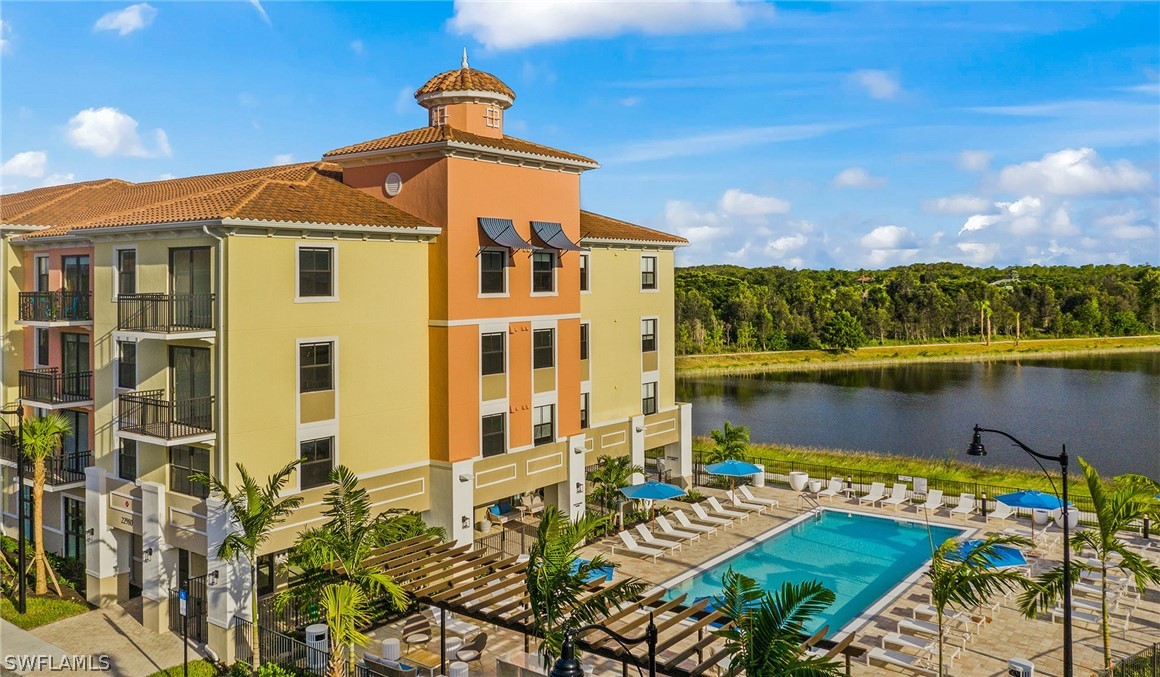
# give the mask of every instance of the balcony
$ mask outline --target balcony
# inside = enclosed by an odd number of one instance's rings
[[[214,396],[177,400],[167,399],[163,390],[155,390],[124,393],[119,396],[119,429],[123,436],[149,443],[173,446],[214,440]]]
[[[92,323],[91,292],[54,291],[56,292],[19,292],[19,323],[37,326],[55,326],[88,325]]]
[[[27,405],[51,409],[87,406],[92,404],[92,371],[62,373],[55,367],[19,371],[20,398]]]
[[[213,338],[215,294],[181,294],[141,293],[118,295],[117,300],[118,316],[117,329],[119,333],[133,335],[143,338],[179,339],[200,338]]]
[[[45,483],[47,488],[56,489],[85,482],[85,468],[92,466],[92,451],[53,455],[45,461]],[[16,466],[18,450],[16,446],[14,433],[2,433],[0,437],[0,461]],[[25,480],[27,484],[32,484],[34,471],[33,462],[25,458]]]

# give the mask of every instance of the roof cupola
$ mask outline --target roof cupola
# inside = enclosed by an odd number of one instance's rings
[[[470,68],[465,48],[460,68],[436,75],[415,92],[415,100],[429,112],[429,127],[448,126],[484,136],[499,138],[503,136],[503,112],[513,104],[515,97],[514,91],[494,75]]]

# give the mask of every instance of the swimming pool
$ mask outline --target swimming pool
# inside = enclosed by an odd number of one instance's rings
[[[915,521],[879,517],[850,511],[823,509],[819,515],[807,515],[791,521],[787,527],[773,532],[739,552],[711,560],[703,570],[668,582],[668,600],[687,592],[689,602],[701,597],[720,595],[722,575],[730,568],[753,578],[766,590],[776,590],[785,581],[799,582],[815,578],[835,593],[835,603],[805,628],[812,633],[823,625],[829,625],[831,636],[872,609],[879,601],[930,559],[932,539],[935,546],[967,530],[931,524],[929,539],[926,524]]]

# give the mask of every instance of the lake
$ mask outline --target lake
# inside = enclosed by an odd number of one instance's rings
[[[938,458],[953,454],[965,461],[973,425],[1004,430],[1040,453],[1056,455],[1065,443],[1075,469],[1081,455],[1106,476],[1134,472],[1160,479],[1160,351],[985,362],[905,363],[888,366],[728,376],[678,377],[677,400],[693,403],[693,433],[703,436],[726,420],[749,427],[752,441],[811,447],[872,451]],[[984,463],[1034,467],[1034,461],[998,434],[983,434],[988,453]]]

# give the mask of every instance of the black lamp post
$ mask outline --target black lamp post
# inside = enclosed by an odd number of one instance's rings
[[[24,488],[25,475],[23,445],[23,407],[19,401],[9,407],[5,407],[0,414],[7,415],[15,415],[17,419],[17,429],[16,436],[12,443],[16,454],[18,489],[17,497],[18,501],[18,572],[17,576],[18,594],[16,609],[18,613],[22,615],[26,613],[26,551],[25,524],[27,517],[25,513]]]
[[[1041,454],[1031,449],[1012,435],[1000,430],[982,428],[976,424],[971,442],[966,452],[970,456],[986,456],[986,451],[981,439],[981,432],[996,433],[1008,438],[1019,448],[1031,455],[1047,477],[1058,497],[1059,494],[1053,479],[1040,462],[1040,459],[1060,463],[1062,475],[1062,506],[1061,510],[1064,546],[1063,551],[1064,638],[1064,661],[1063,673],[1064,677],[1073,677],[1071,579],[1069,532],[1068,475],[1068,457],[1065,445],[1062,445],[1061,453],[1057,456]]]
[[[600,625],[588,625],[578,628],[565,630],[560,656],[555,663],[549,677],[585,677],[582,667],[575,655],[575,636],[591,630],[598,630],[608,635],[625,649],[625,653],[637,667],[639,672],[641,667],[634,656],[628,651],[628,646],[646,642],[648,647],[648,677],[656,677],[656,649],[658,632],[650,612],[650,619],[644,635],[636,638],[629,638]]]

